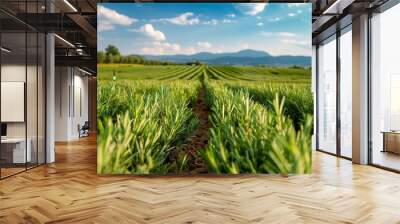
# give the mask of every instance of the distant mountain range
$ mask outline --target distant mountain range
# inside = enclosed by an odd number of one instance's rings
[[[279,56],[273,56],[268,53],[264,51],[259,51],[249,49],[245,50],[242,50],[238,52],[228,53],[213,53],[205,52],[189,55],[143,55],[146,59],[151,60],[169,61],[174,62],[184,63],[189,62],[200,61],[208,64],[229,65],[260,65],[283,66],[291,66],[295,65],[302,66],[311,66],[311,57],[307,56],[291,56],[287,55]]]

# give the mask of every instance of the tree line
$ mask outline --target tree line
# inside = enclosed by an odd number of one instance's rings
[[[131,64],[155,65],[172,65],[179,64],[173,62],[165,61],[149,60],[139,55],[126,55],[128,56],[121,55],[119,50],[116,46],[112,45],[108,45],[105,51],[98,51],[97,54],[97,63],[106,63],[106,64],[110,63]]]

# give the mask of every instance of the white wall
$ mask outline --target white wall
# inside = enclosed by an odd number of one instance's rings
[[[36,112],[37,103],[36,94],[36,80],[29,80],[31,74],[36,74],[36,66],[29,66],[25,67],[25,65],[13,64],[3,64],[1,67],[1,75],[2,73],[1,81],[4,82],[26,82],[25,78],[27,70],[28,74],[28,83],[31,88],[27,88],[27,106],[35,109],[34,111]],[[7,122],[7,133],[9,137],[25,137],[25,122]],[[27,107],[27,118],[29,123],[28,126],[29,131],[31,128],[36,131],[36,125],[37,115],[31,111]],[[2,110],[7,110],[7,108],[2,108]],[[27,137],[30,137],[29,132]]]
[[[26,108],[24,101],[20,112],[27,115],[26,120],[19,122],[5,122],[7,125],[7,137],[12,138],[24,138],[26,135],[31,145],[29,146],[32,151],[32,161],[35,162],[38,157],[40,163],[44,163],[44,154],[45,147],[44,136],[45,132],[44,128],[45,124],[44,115],[44,86],[42,68],[35,66],[15,63],[10,65],[6,63],[1,65],[2,82],[24,82],[26,85]],[[12,111],[6,111],[14,109],[9,107],[1,107],[2,112],[11,113],[17,113]],[[20,94],[24,94],[24,90],[20,90]],[[7,97],[7,95],[2,95],[2,98]]]
[[[2,75],[1,79],[3,80],[1,81],[20,81],[25,82],[25,76],[26,72],[25,70],[26,68],[24,63],[24,65],[20,65],[14,64],[16,65],[7,64],[3,64],[1,67],[2,71],[1,75]]]
[[[70,81],[69,70],[67,67],[56,67],[55,70],[55,141],[68,141],[69,126],[68,122],[69,112],[69,95],[68,97]]]
[[[56,67],[56,76],[55,107],[55,141],[70,141],[79,138],[78,125],[83,125],[88,119],[88,78],[81,72],[78,69],[70,67]],[[79,105],[81,105],[81,112],[80,114]]]
[[[24,114],[25,115],[25,82],[7,82],[1,81],[1,108],[6,108],[3,110],[1,110],[1,122],[25,122]],[[36,105],[33,106],[36,108]]]
[[[26,69],[25,64],[23,65],[13,64],[15,65],[9,64],[5,64],[1,66],[1,81],[14,81],[25,82]],[[25,122],[9,122],[11,123],[7,123],[7,136],[10,137],[25,137]],[[1,108],[1,110],[7,110],[7,108]]]
[[[72,130],[71,131],[71,135],[75,138],[79,137],[78,126],[78,124],[82,126],[86,120],[87,122],[88,120],[88,78],[80,75],[83,75],[77,69],[76,71],[75,69],[74,82],[75,83],[73,83],[75,91],[73,92],[74,96],[73,96],[75,105],[73,109],[76,112],[71,114],[73,114],[73,118],[71,121]],[[76,75],[77,70],[80,74]],[[80,103],[77,101],[81,101]]]

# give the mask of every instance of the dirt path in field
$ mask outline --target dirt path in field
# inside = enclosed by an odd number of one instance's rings
[[[208,130],[211,126],[208,118],[210,110],[206,103],[205,96],[205,90],[204,86],[200,89],[197,101],[193,106],[192,110],[195,115],[199,120],[199,124],[192,134],[187,140],[186,144],[182,145],[181,151],[185,152],[188,156],[188,166],[190,174],[203,173],[207,173],[207,169],[202,159],[198,154],[198,150],[204,149],[208,142]]]

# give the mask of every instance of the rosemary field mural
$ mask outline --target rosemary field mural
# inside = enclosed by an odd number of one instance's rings
[[[311,172],[311,148],[313,101],[311,89],[311,4],[285,3],[202,4],[111,3],[98,5],[98,140],[97,169],[99,174],[220,174],[265,173],[302,174]]]

